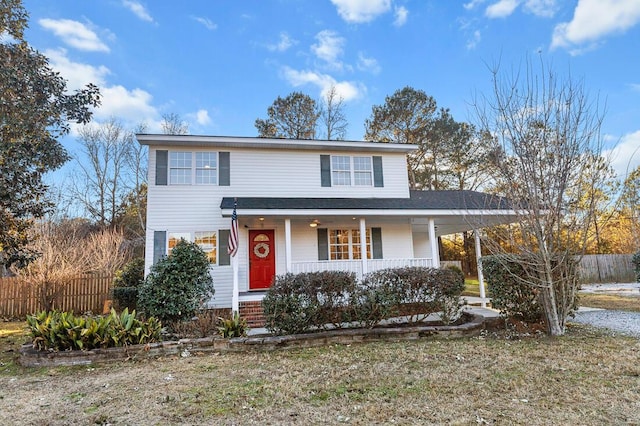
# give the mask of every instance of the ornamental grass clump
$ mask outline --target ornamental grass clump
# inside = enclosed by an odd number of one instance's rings
[[[71,350],[89,350],[97,348],[119,347],[130,345],[150,343],[160,341],[160,336],[162,325],[156,318],[151,317],[144,321],[137,319],[135,310],[130,313],[126,307],[120,315],[113,308],[108,316],[77,316],[70,312],[44,311],[34,315],[27,316],[27,324],[34,348],[38,350],[52,350],[56,351]]]

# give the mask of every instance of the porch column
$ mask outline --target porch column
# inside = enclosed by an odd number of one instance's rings
[[[291,236],[291,222],[290,218],[286,218],[285,221],[285,258],[286,272],[289,273],[292,271],[292,259]]]
[[[482,267],[480,259],[481,257],[481,253],[480,236],[478,230],[474,228],[475,246],[477,265],[477,271],[479,283],[480,298],[482,299],[481,304],[482,307],[486,307],[485,290]]]
[[[435,233],[435,221],[432,217],[429,220],[429,239],[431,247],[432,259],[432,264],[434,268],[440,268],[439,251],[436,234]]]
[[[366,223],[365,218],[360,218],[360,248],[361,252],[362,270],[362,274],[363,276],[368,272],[367,263],[366,235]]]

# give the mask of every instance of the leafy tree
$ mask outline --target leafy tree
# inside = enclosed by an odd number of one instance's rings
[[[192,318],[204,302],[213,295],[214,291],[212,278],[209,271],[209,261],[207,256],[197,244],[181,240],[176,245],[168,256],[162,259],[152,266],[151,270],[145,281],[138,289],[138,306],[142,308],[147,316],[154,316],[167,323],[174,323],[181,320]]]
[[[300,92],[293,92],[284,98],[278,97],[267,110],[268,119],[256,119],[255,124],[260,137],[269,137],[295,139],[314,139],[316,135],[316,129],[317,123],[320,113],[316,102],[309,96]]]
[[[346,135],[348,124],[344,111],[344,99],[336,92],[336,87],[332,85],[323,98],[320,113],[320,118],[324,132],[324,137],[328,140],[344,140]]]
[[[42,179],[45,173],[57,169],[70,158],[58,139],[69,132],[69,122],[86,123],[91,119],[91,108],[99,105],[99,92],[97,86],[91,85],[72,94],[67,93],[65,80],[57,73],[52,70],[46,57],[29,46],[24,37],[28,15],[20,0],[1,0],[0,5],[0,34],[4,34],[0,44],[0,263],[2,270],[14,264],[24,266],[36,257],[36,253],[27,248],[29,231],[35,219],[42,217],[53,205],[44,199],[47,188]]]
[[[622,215],[630,222],[630,232],[634,247],[633,248],[634,251],[640,249],[640,165],[630,173],[628,175],[624,182],[622,192],[620,199],[621,209]]]
[[[419,147],[416,151],[408,155],[408,169],[410,185],[414,189],[440,189],[440,181],[438,177],[440,157],[443,153],[442,144],[444,140],[442,136],[446,131],[448,110],[438,109],[435,99],[421,90],[417,90],[411,87],[405,87],[386,97],[384,105],[373,105],[371,117],[365,121],[365,139],[372,141],[414,144]]]
[[[509,263],[528,259],[522,274],[511,272],[522,283],[536,291],[544,313],[547,332],[551,335],[565,334],[566,320],[573,311],[578,284],[577,272],[571,266],[570,258],[584,254],[589,227],[592,223],[602,192],[608,183],[608,175],[602,171],[609,166],[601,160],[602,140],[600,136],[602,118],[597,102],[591,101],[585,92],[583,83],[561,77],[542,62],[538,70],[529,61],[523,72],[501,73],[498,67],[492,68],[493,88],[490,94],[480,98],[475,105],[480,131],[493,136],[488,141],[491,145],[492,178],[511,200],[517,219],[515,223],[485,241],[485,246],[495,253],[501,253],[502,244],[510,244],[517,253],[505,257],[504,269],[509,270]],[[581,239],[577,242],[574,235],[580,235]]]

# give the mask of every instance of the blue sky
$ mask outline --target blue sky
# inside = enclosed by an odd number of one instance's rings
[[[617,144],[614,166],[621,176],[630,161],[632,168],[640,164],[640,0],[249,0],[245,1],[191,0],[182,2],[154,0],[63,0],[51,1],[24,0],[31,21],[26,40],[49,57],[51,63],[75,89],[91,81],[100,87],[104,98],[94,117],[98,122],[114,115],[132,128],[142,120],[155,132],[163,114],[176,112],[188,122],[191,134],[256,136],[255,118],[266,118],[266,109],[277,98],[299,90],[317,99],[333,84],[344,98],[349,125],[347,139],[361,140],[372,106],[382,104],[386,96],[407,85],[423,90],[461,121],[472,121],[470,103],[476,93],[489,93],[491,76],[487,66],[500,61],[503,67],[518,67],[528,55],[540,55],[561,74],[583,79],[590,93],[606,103],[607,110],[603,130],[610,145]]]

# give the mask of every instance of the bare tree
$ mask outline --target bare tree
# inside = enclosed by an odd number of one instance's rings
[[[344,111],[344,98],[337,93],[336,87],[332,85],[322,100],[320,112],[320,119],[322,123],[325,136],[327,140],[344,140],[346,135],[348,124]]]
[[[162,116],[161,126],[163,134],[172,135],[184,135],[189,133],[189,128],[187,122],[183,121],[179,114],[175,113],[167,113]]]
[[[584,253],[588,237],[588,231],[608,178],[602,169],[609,166],[601,157],[602,143],[600,132],[603,115],[596,100],[591,100],[585,91],[583,82],[561,77],[541,61],[539,69],[528,60],[522,72],[501,73],[498,65],[492,69],[493,87],[490,95],[480,97],[474,104],[479,128],[490,135],[492,175],[497,185],[510,199],[517,214],[517,222],[485,241],[486,246],[495,253],[500,252],[501,244],[507,243],[518,251],[515,255],[506,254],[505,269],[511,261],[520,263],[526,273],[517,277],[523,285],[534,287],[544,312],[548,334],[564,335],[566,320],[573,310],[578,282],[576,270],[571,267],[571,259]]]
[[[130,182],[133,177],[129,168],[134,148],[134,136],[132,132],[124,128],[119,120],[112,118],[104,123],[88,125],[81,128],[79,132],[79,141],[81,145],[83,156],[76,158],[79,169],[72,178],[72,186],[71,193],[73,197],[84,209],[90,218],[103,228],[111,226],[120,213],[122,200],[130,187]]]

